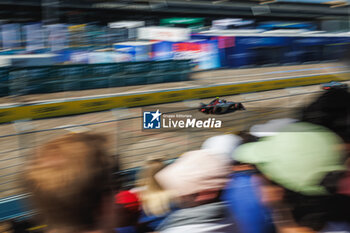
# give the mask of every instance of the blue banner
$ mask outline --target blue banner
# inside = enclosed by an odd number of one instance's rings
[[[257,28],[260,29],[270,30],[277,29],[299,29],[312,30],[316,30],[317,28],[317,26],[316,25],[312,23],[302,22],[289,22],[275,21],[271,21],[269,22],[264,22],[259,24]]]
[[[18,48],[21,46],[20,41],[21,43],[20,36],[20,28],[19,24],[5,24],[1,26],[1,30],[2,44],[3,49],[13,49]]]
[[[30,52],[43,49],[45,48],[44,43],[44,35],[42,27],[43,26],[39,23],[34,23],[36,24],[31,24],[23,26],[24,32],[25,32],[26,44],[26,51]]]
[[[51,52],[52,51],[60,51],[65,49],[66,47],[67,49],[67,26],[63,24],[51,24],[53,25],[48,25],[46,26],[47,32],[47,36],[48,46]]]

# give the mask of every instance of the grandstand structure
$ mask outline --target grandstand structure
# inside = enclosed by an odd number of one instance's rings
[[[193,0],[189,1],[183,0],[129,0],[117,1],[107,0],[103,1],[93,0],[76,0],[72,1],[64,0],[58,1],[36,0],[2,0],[0,3],[2,9],[0,13],[0,18],[6,20],[23,22],[40,20],[43,16],[41,9],[46,10],[48,20],[59,21],[59,20],[68,21],[92,22],[97,21],[106,22],[120,19],[144,17],[153,20],[160,16],[179,15],[217,17],[229,16],[242,17],[260,17],[270,19],[290,19],[303,20],[308,19],[315,20],[320,22],[324,17],[329,17],[334,19],[348,16],[348,1],[323,1],[319,0],[315,1],[307,0],[277,0],[273,1],[259,0],[251,0],[247,1],[237,0]],[[134,16],[130,16],[130,12],[134,12]],[[148,12],[152,12],[152,16],[149,16]]]

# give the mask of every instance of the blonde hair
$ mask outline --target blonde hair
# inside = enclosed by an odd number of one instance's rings
[[[170,196],[169,192],[163,189],[158,182],[154,178],[155,174],[165,167],[165,165],[161,159],[152,159],[147,161],[146,165],[143,168],[139,174],[139,178],[136,185],[140,188],[139,194],[142,204],[143,209],[147,215],[153,215],[158,216],[166,214],[170,209]]]

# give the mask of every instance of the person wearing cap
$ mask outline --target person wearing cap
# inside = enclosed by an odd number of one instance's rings
[[[114,232],[116,215],[114,205],[114,197],[112,189],[112,166],[113,162],[105,147],[107,139],[102,135],[90,133],[71,133],[50,141],[39,147],[28,160],[23,173],[23,178],[27,191],[32,194],[31,198],[42,223],[48,225],[46,232],[53,233],[76,233],[83,232],[106,233]]]
[[[230,175],[230,179],[222,193],[221,199],[227,203],[227,205],[231,212],[235,217],[238,228],[241,233],[272,233],[276,231],[272,222],[271,215],[268,209],[261,203],[257,192],[256,191],[258,188],[256,182],[254,182],[254,167],[244,164],[237,163],[234,159],[235,150],[243,143],[251,142],[256,140],[255,137],[246,132],[239,132],[239,135],[231,134],[218,135],[208,138],[202,145],[202,149],[210,149],[217,152],[220,154],[226,156],[221,159],[229,159],[234,172]]]
[[[222,193],[221,199],[226,202],[228,207],[235,218],[238,228],[241,233],[268,233],[275,232],[274,226],[268,208],[263,206],[256,191],[257,189],[257,185],[254,181],[254,167],[244,164],[237,163],[234,158],[236,148],[243,143],[245,143],[257,140],[255,137],[246,132],[239,132],[239,135],[231,134],[218,135],[208,138],[202,145],[202,149],[209,149],[218,152],[222,155],[226,155],[221,159],[229,159],[234,172],[230,175],[230,179]]]
[[[203,150],[191,151],[183,154],[174,162],[166,167],[156,174],[155,178],[163,188],[169,191],[172,195],[180,209],[175,211],[169,215],[159,227],[157,231],[163,233],[213,233],[217,232],[224,233],[233,233],[238,232],[234,219],[227,208],[224,202],[220,200],[220,194],[228,182],[231,171],[230,163],[224,159],[219,159],[222,155],[215,154],[212,150],[201,149]]]
[[[347,155],[348,159],[350,156],[350,94],[348,90],[344,89],[333,89],[323,93],[301,110],[300,115],[300,119],[303,121],[321,125],[331,130],[339,136],[343,141],[343,147],[345,148]],[[350,163],[347,161],[348,167],[348,172],[343,176],[339,176],[332,179],[330,183],[332,183],[336,192],[346,195],[350,196],[350,190],[348,184],[350,184]]]
[[[276,134],[282,129],[289,124],[293,123],[297,121],[296,119],[288,118],[280,118],[276,119],[273,119],[263,124],[261,124],[253,125],[250,129],[250,135],[252,135],[258,138],[266,137],[275,135]]]
[[[327,186],[327,180],[335,174],[344,172],[345,168],[344,163],[344,152],[340,146],[342,142],[338,136],[326,128],[321,126],[303,122],[289,124],[282,129],[277,134],[261,139],[257,142],[244,144],[237,148],[235,152],[235,159],[238,161],[255,165],[261,173],[259,177],[261,198],[262,202],[272,209],[274,222],[278,232],[350,232],[349,224],[350,220],[349,198],[333,193],[331,189]]]
[[[229,160],[227,161],[229,162],[233,162],[232,158],[232,154],[237,146],[241,144],[242,142],[242,138],[234,134],[222,134],[224,135],[219,135],[211,137],[205,140],[202,145],[201,149],[213,150],[213,154],[222,155],[221,159]]]
[[[302,109],[300,113],[300,120],[306,122],[321,125],[331,130],[341,137],[346,144],[350,144],[350,94],[348,90],[344,89],[336,89],[325,92],[319,96],[309,104]]]

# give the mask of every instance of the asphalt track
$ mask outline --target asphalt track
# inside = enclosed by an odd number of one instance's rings
[[[89,130],[107,135],[109,139],[108,147],[112,155],[118,154],[123,169],[141,166],[148,157],[160,156],[169,159],[179,156],[183,152],[194,149],[199,149],[202,142],[207,138],[213,135],[249,129],[251,125],[264,122],[270,119],[281,117],[297,117],[297,113],[300,107],[304,106],[322,92],[319,84],[310,86],[290,88],[261,92],[227,96],[226,100],[242,102],[248,110],[221,115],[214,117],[223,121],[223,128],[214,130],[204,130],[152,131],[141,131],[142,121],[140,117],[145,109],[141,107],[108,111],[56,118],[0,125],[0,198],[24,192],[21,188],[21,172],[30,152],[37,146],[50,139],[65,134],[69,130],[79,130],[83,127]],[[208,115],[202,114],[195,110],[200,102],[209,102],[212,98],[197,100],[191,100],[173,103],[154,105],[146,108],[153,110],[159,109],[163,112],[179,112],[185,114],[195,114],[199,118],[207,119]]]
[[[23,193],[21,178],[21,172],[30,153],[35,147],[52,138],[65,134],[69,130],[79,130],[83,127],[89,130],[107,135],[109,139],[108,147],[112,155],[120,154],[120,160],[123,169],[141,166],[148,157],[155,157],[174,158],[186,151],[200,148],[201,143],[207,138],[214,135],[239,131],[245,129],[249,129],[252,125],[265,122],[270,119],[281,117],[298,117],[299,108],[306,105],[322,92],[319,85],[290,88],[268,91],[235,95],[224,97],[228,100],[243,102],[247,110],[214,117],[223,121],[223,128],[215,130],[202,130],[156,131],[147,132],[141,130],[141,116],[144,109],[139,107],[127,109],[123,109],[78,115],[0,125],[0,198]],[[34,101],[51,101],[58,98],[72,98],[86,96],[122,93],[130,93],[167,88],[192,87],[221,83],[246,82],[276,78],[293,77],[303,75],[320,75],[344,71],[344,67],[336,63],[327,64],[309,65],[290,67],[282,67],[235,70],[222,70],[196,73],[192,75],[192,80],[187,82],[148,85],[119,88],[114,88],[75,92],[59,93],[44,95],[34,95],[17,98],[1,98],[0,103],[5,105],[17,103],[26,103]],[[205,118],[209,115],[198,115],[196,109],[200,102],[209,102],[212,98],[197,100],[191,100],[173,103],[161,104],[146,107],[153,110],[159,109],[164,112],[175,112],[185,114],[195,114],[199,118]]]
[[[79,130],[83,127],[96,132],[106,134],[109,138],[108,148],[113,155],[119,154],[119,159],[123,169],[141,166],[147,157],[154,156],[160,156],[166,158],[173,158],[188,150],[198,149],[203,141],[212,135],[248,129],[251,125],[264,122],[270,119],[280,117],[297,117],[298,108],[304,106],[320,93],[320,85],[298,87],[228,96],[224,98],[231,101],[243,102],[248,111],[231,113],[214,117],[223,121],[223,128],[214,130],[204,130],[152,131],[141,131],[142,121],[140,117],[145,108],[139,107],[107,111],[32,121],[25,121],[0,125],[0,198],[15,194],[21,193],[21,171],[31,151],[37,146],[50,139],[74,130]],[[131,95],[143,91],[177,88],[205,86],[205,85],[246,82],[252,82],[270,79],[310,75],[322,75],[332,73],[342,72],[346,69],[339,63],[327,63],[325,64],[257,68],[251,69],[229,70],[219,70],[207,72],[199,72],[192,74],[191,81],[162,84],[81,91],[77,92],[26,96],[20,99],[1,98],[2,103],[12,104],[16,101],[27,103],[34,101],[44,102],[59,98],[74,98],[84,96],[127,93]],[[159,109],[163,112],[177,112],[185,114],[194,114],[198,118],[207,118],[209,115],[200,114],[196,109],[200,102],[208,103],[213,98],[204,98],[171,103],[153,105],[146,108],[153,110]]]
[[[350,79],[350,72],[346,71],[344,67],[336,63],[323,64],[296,66],[290,66],[235,70],[218,70],[206,72],[197,72],[192,74],[191,81],[183,82],[165,83],[141,86],[146,90],[140,90],[138,86],[130,87],[109,88],[92,90],[95,95],[88,95],[88,91],[78,91],[73,93],[81,97],[70,97],[49,99],[63,93],[22,96],[10,99],[10,103],[2,105],[0,109],[0,123],[8,122],[26,119],[38,119],[63,116],[102,111],[116,108],[135,107],[175,102],[194,99],[201,99],[211,97],[270,90],[283,88],[316,84],[337,80],[342,81]],[[110,94],[100,93],[113,90],[117,92]],[[127,91],[128,88],[133,88],[133,91]],[[34,97],[41,100],[30,100]],[[178,86],[172,88],[171,85]],[[163,88],[157,89],[158,86]]]

